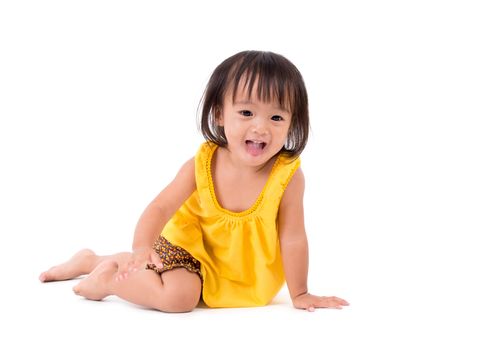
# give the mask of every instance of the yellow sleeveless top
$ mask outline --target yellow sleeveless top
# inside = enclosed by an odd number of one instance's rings
[[[182,247],[201,263],[201,271],[203,278],[203,287],[202,294],[204,302],[210,307],[235,307],[260,306],[268,304],[281,288],[285,280],[279,246],[277,220],[280,201],[287,185],[300,163],[300,159],[291,160],[282,155],[277,158],[264,187],[258,198],[252,207],[242,212],[232,212],[221,207],[216,199],[211,173],[211,159],[218,146],[209,142],[202,144],[195,157],[196,190],[166,224],[161,235],[175,245]]]

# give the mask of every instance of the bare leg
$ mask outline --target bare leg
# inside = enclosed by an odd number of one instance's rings
[[[72,279],[82,275],[89,274],[102,262],[108,260],[112,260],[119,264],[120,264],[132,254],[126,252],[108,256],[99,256],[89,249],[83,249],[75,254],[66,262],[55,266],[40,274],[39,278],[41,282],[58,281]]]
[[[95,268],[89,276],[83,280],[73,288],[75,293],[92,300],[100,300],[110,295],[116,295],[123,299],[138,305],[166,312],[185,312],[190,311],[195,308],[199,301],[201,290],[201,281],[198,275],[183,268],[178,268],[164,272],[160,275],[153,271],[144,269],[130,274],[128,278],[124,280],[117,281],[116,276],[119,265],[111,260],[105,260]]]

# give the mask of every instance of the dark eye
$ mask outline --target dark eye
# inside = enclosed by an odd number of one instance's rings
[[[270,118],[274,121],[280,121],[284,120],[281,116],[277,115],[275,115]]]
[[[252,112],[248,110],[241,110],[243,111],[238,112],[242,115],[246,117],[248,117],[252,116]]]

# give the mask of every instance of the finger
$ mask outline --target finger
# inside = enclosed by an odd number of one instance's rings
[[[136,266],[137,263],[136,260],[131,260],[133,261],[130,261],[127,265],[126,271],[129,272],[133,271]]]
[[[329,301],[333,301],[334,302],[338,305],[343,306],[348,306],[349,304],[346,300],[336,297],[328,297]]]
[[[128,263],[123,263],[123,264],[119,266],[117,276],[121,276],[128,271],[129,267],[129,264],[131,263],[126,262]]]
[[[117,273],[117,274],[115,278],[116,281],[120,281],[124,280],[128,278],[128,272],[124,271],[125,272]]]
[[[147,262],[142,259],[138,258],[136,259],[135,259],[129,264],[128,269],[129,272],[135,272],[146,267]]]
[[[312,306],[310,306],[305,309],[309,312],[314,312],[315,311],[315,307],[311,305]]]
[[[342,305],[333,297],[320,297],[314,304],[315,307],[325,308],[329,308],[342,309]]]
[[[157,267],[161,269],[162,267],[163,269],[163,264],[161,259],[157,253],[155,252],[154,251],[151,255],[151,262]]]
[[[115,280],[120,281],[125,279],[128,278],[129,274],[133,269],[133,267],[134,261],[132,260],[125,263],[121,266],[120,266],[116,277]]]
[[[336,297],[332,297],[334,298],[338,301],[336,302],[339,302],[339,304],[346,306],[350,305],[349,302],[346,301],[346,300]]]

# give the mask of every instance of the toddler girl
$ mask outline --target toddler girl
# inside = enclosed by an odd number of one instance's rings
[[[291,62],[282,56],[271,52],[244,51],[226,59],[214,70],[204,94],[200,128],[206,140],[195,155],[184,164],[170,184],[149,204],[140,218],[135,231],[132,251],[108,256],[99,256],[87,249],[78,252],[67,262],[52,268],[40,275],[41,282],[71,279],[84,274],[89,275],[73,288],[75,293],[89,299],[100,300],[112,294],[136,304],[167,312],[184,312],[193,310],[202,299],[208,307],[238,307],[267,305],[286,282],[294,307],[311,311],[318,307],[341,308],[349,303],[337,297],[321,297],[310,294],[307,287],[308,251],[303,208],[304,180],[299,157],[308,139],[309,122],[307,93],[301,74]]]

